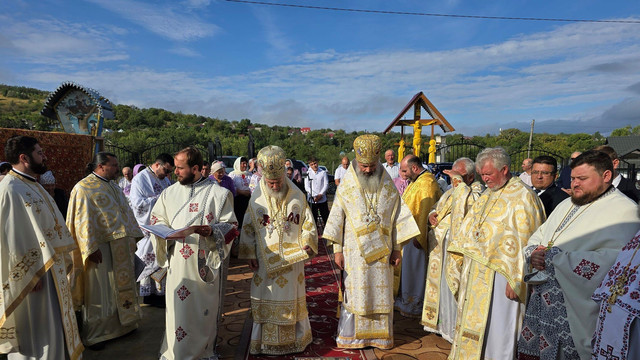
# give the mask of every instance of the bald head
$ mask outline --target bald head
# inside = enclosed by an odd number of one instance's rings
[[[349,161],[348,156],[347,158],[346,156],[342,158],[341,163],[342,167],[346,169],[347,169],[349,165]]]
[[[387,164],[391,166],[395,164],[395,155],[393,151],[394,150],[389,149],[385,151],[385,159],[387,163]]]
[[[420,159],[420,158],[412,154],[410,154],[405,156],[402,160],[400,164],[400,171],[403,175],[405,177],[411,180],[411,181],[415,181],[419,175],[423,172],[424,168]]]
[[[133,172],[131,168],[129,167],[124,167],[122,170],[122,174],[124,178],[125,178],[129,181],[131,181],[133,177]]]
[[[522,170],[525,172],[530,173],[532,168],[533,162],[534,161],[530,158],[525,158],[527,159],[524,159],[521,166],[522,166]]]

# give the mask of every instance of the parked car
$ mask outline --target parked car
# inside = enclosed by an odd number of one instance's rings
[[[307,174],[308,167],[306,163],[304,162],[305,161],[292,159],[293,167],[299,171],[302,177],[305,177]]]
[[[223,162],[225,167],[225,170],[227,174],[231,173],[234,169],[233,167],[235,162],[238,157],[239,156],[221,156],[217,158],[219,159],[218,160]]]
[[[451,170],[453,163],[454,162],[442,162],[444,163],[440,163],[429,165],[427,165],[427,167],[432,174],[437,178],[435,179],[443,178],[448,183],[446,184],[451,184],[451,180],[449,176],[443,173],[444,170]]]
[[[337,188],[335,184],[335,175],[328,171],[328,169],[323,165],[319,165],[319,168],[327,172],[328,178],[328,187],[327,194],[332,195],[333,193],[334,195]]]

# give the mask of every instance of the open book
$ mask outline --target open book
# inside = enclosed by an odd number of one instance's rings
[[[194,225],[187,227],[179,229],[173,229],[165,225],[157,224],[159,225],[140,225],[141,228],[161,238],[168,239],[179,239],[184,238],[192,234],[197,230],[204,227],[208,228],[210,225]]]
[[[173,229],[165,225],[157,224],[159,225],[140,225],[140,228],[161,238],[174,240],[184,238],[194,233],[200,229],[204,228],[208,229],[210,225],[194,225],[178,229]],[[212,230],[211,236],[219,236],[224,238],[225,243],[229,243],[239,235],[236,224],[222,223],[218,223],[211,226]]]

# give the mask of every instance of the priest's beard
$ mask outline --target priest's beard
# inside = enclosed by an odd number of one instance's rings
[[[190,173],[190,174],[178,179],[181,185],[189,185],[193,183],[195,178],[195,174],[194,173]]]
[[[41,175],[45,173],[48,169],[44,161],[40,163],[36,163],[34,159],[32,158],[30,154],[27,154],[27,155],[29,159],[29,168],[35,173],[39,175]]]
[[[289,187],[288,183],[284,178],[283,181],[279,191],[276,191],[267,186],[266,182],[265,185],[265,195],[270,198],[274,199],[277,201],[281,201],[285,200]]]
[[[599,188],[593,191],[588,192],[583,190],[583,195],[576,195],[575,193],[571,195],[571,200],[574,205],[582,206],[590,203],[594,201],[600,197],[604,193],[608,190],[608,183],[607,186],[604,190]]]
[[[357,164],[354,164],[354,169],[356,173],[357,178],[360,184],[365,191],[369,193],[373,193],[377,192],[380,186],[381,182],[383,168],[378,162],[378,165],[373,173],[367,174],[361,171],[359,166]]]

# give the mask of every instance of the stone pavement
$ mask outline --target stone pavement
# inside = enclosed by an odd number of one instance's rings
[[[251,325],[251,320],[247,318],[250,313],[250,282],[252,274],[245,261],[232,258],[228,276],[223,318],[220,329],[218,348],[222,359],[230,359],[245,360]],[[164,332],[164,309],[146,306],[142,308],[144,317],[136,331],[124,337],[107,342],[104,350],[99,351],[85,350],[83,359],[94,360],[125,360],[129,359],[144,360],[157,360]],[[395,348],[391,350],[372,349],[365,351],[367,359],[397,360],[414,359],[431,359],[435,360],[446,359],[450,349],[450,344],[439,336],[425,333],[417,319],[411,319],[405,318],[396,312],[394,316]],[[264,356],[263,359],[277,359],[277,356]]]

